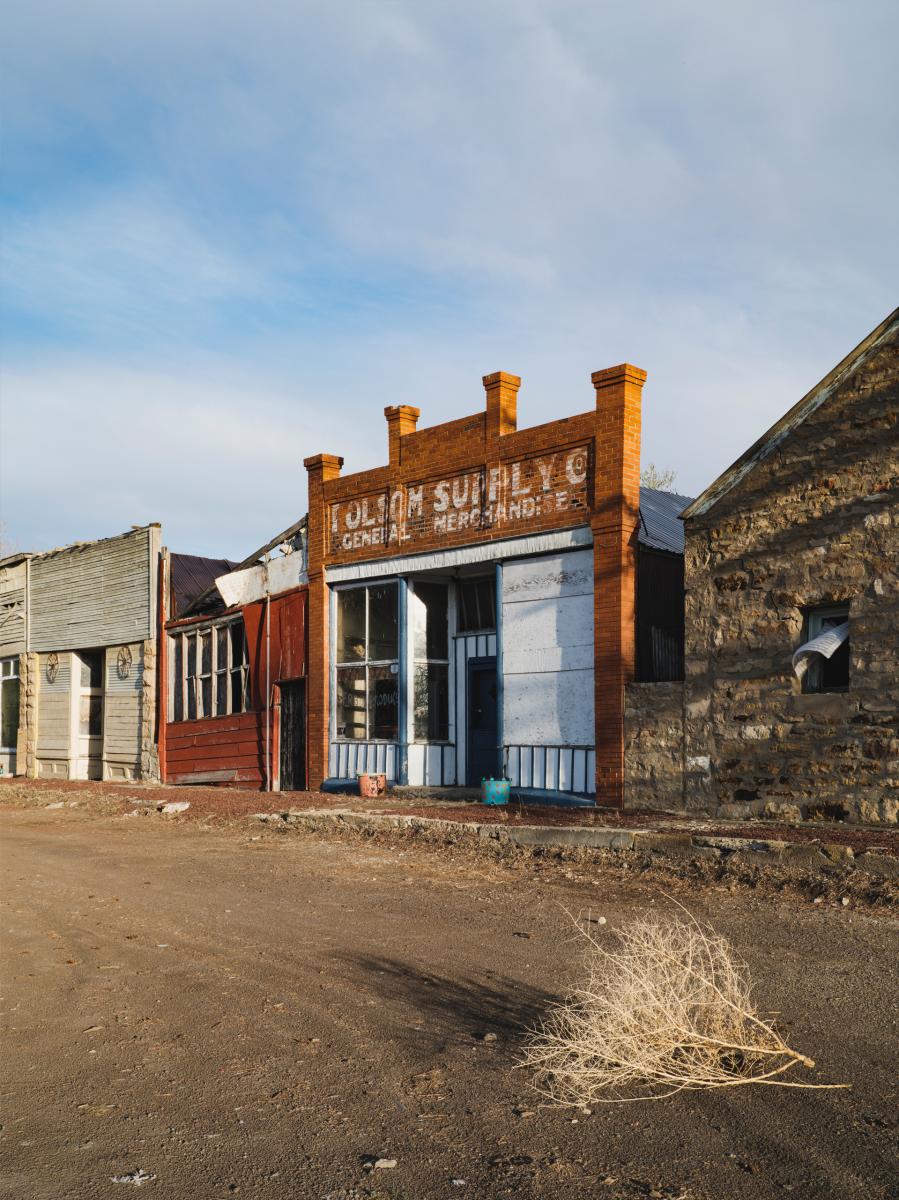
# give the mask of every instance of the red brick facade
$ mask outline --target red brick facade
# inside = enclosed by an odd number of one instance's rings
[[[597,407],[589,412],[520,431],[515,427],[519,378],[500,372],[484,378],[487,411],[420,431],[416,429],[419,410],[409,406],[387,407],[389,465],[342,477],[343,458],[325,454],[306,459],[309,489],[308,546],[309,608],[308,645],[308,758],[310,787],[319,786],[328,773],[329,673],[327,567],[589,525],[594,537],[596,792],[599,805],[622,806],[624,789],[624,687],[634,674],[634,616],[640,461],[641,390],[646,376],[641,369],[625,364],[593,374]]]

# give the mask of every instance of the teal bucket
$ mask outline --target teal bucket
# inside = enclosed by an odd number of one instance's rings
[[[494,779],[482,779],[482,799],[484,804],[491,805],[505,805],[509,803],[511,783],[508,779]]]

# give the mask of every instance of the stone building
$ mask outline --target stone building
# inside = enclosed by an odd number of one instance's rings
[[[18,655],[20,704],[15,772],[38,778],[128,780],[157,778],[156,731],[156,663],[157,585],[161,527],[149,524],[119,536],[26,556],[21,599],[25,628]],[[5,601],[0,581],[0,604]]]
[[[899,410],[899,313],[897,309],[686,509],[686,679],[684,687],[684,795],[686,806],[740,815],[823,816],[894,823],[899,807]],[[662,741],[678,727],[675,695]],[[829,629],[832,641],[796,652]],[[676,776],[676,751],[670,758],[672,779]]]
[[[362,771],[384,772],[392,782],[417,786],[478,786],[483,777],[506,775],[518,792],[575,794],[618,807],[624,802],[624,695],[640,657],[675,675],[681,670],[683,612],[681,551],[678,521],[664,517],[671,500],[640,493],[641,369],[625,364],[593,374],[594,404],[590,411],[523,430],[516,425],[518,378],[501,372],[485,377],[486,410],[419,431],[417,407],[388,407],[388,464],[372,470],[342,477],[342,458],[325,454],[309,458],[308,567],[308,757],[310,786],[346,786]],[[658,603],[643,606],[654,631],[639,629],[638,577],[645,561]]]

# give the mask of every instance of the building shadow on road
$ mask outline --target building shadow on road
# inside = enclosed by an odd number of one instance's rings
[[[560,999],[559,995],[504,976],[484,978],[433,972],[410,963],[380,956],[352,956],[347,959],[354,968],[365,972],[370,990],[381,1000],[383,1013],[395,1027],[395,1034],[418,1042],[425,1040],[447,1042],[491,1039],[490,1034],[506,1045],[519,1042],[541,1019],[552,1004]]]

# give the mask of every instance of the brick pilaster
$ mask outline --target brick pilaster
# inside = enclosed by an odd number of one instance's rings
[[[400,466],[402,461],[402,438],[415,432],[420,414],[420,409],[407,405],[385,406],[384,413],[388,426],[389,460],[390,466],[396,468]]]
[[[498,439],[517,430],[517,396],[521,381],[520,377],[500,371],[483,377],[483,383],[486,394],[486,456],[489,462],[499,457]]]
[[[596,394],[595,472],[591,519],[594,541],[594,636],[596,787],[597,805],[622,808],[625,794],[624,743],[625,686],[634,676],[635,642],[636,539],[639,516],[641,397],[646,373],[628,363],[594,373],[592,379]]]
[[[324,567],[329,535],[325,484],[339,476],[343,461],[342,457],[326,454],[320,454],[304,460],[308,475],[307,568],[309,587],[308,595],[307,660],[307,764],[308,786],[313,789],[320,787],[328,772],[328,719],[330,706],[329,647],[329,609]]]

